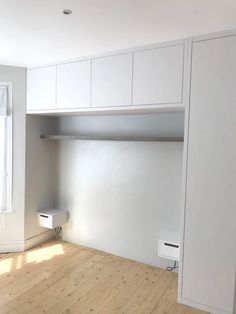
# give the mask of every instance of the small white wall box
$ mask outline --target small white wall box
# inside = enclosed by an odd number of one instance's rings
[[[175,243],[167,241],[162,240],[158,240],[158,256],[161,257],[169,259],[176,261],[179,261],[179,255],[180,245],[177,243]]]
[[[38,217],[39,225],[46,228],[53,229],[57,227],[62,225],[68,221],[68,212],[64,210],[56,209],[48,209],[46,210],[40,210],[38,213]]]

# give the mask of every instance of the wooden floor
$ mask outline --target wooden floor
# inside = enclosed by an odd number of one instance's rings
[[[26,252],[10,254],[0,254],[0,314],[11,313],[31,314],[46,313],[103,313],[107,314],[120,313],[145,313],[195,314],[203,312],[176,303],[177,287],[177,275],[174,273],[95,250],[60,241],[52,241]]]

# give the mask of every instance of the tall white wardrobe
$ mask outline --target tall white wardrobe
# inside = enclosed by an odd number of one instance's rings
[[[182,249],[182,284],[180,293],[183,303],[192,304],[215,313],[235,313],[235,300],[236,296],[235,285],[236,257],[236,115],[236,37],[234,33],[225,33],[211,36],[206,36],[193,39],[192,48],[191,82],[190,89],[190,99],[188,115],[188,131],[184,199],[184,221]]]
[[[154,115],[158,116],[156,121],[138,119],[138,135],[165,136],[167,141],[179,141],[183,135],[181,129],[182,118],[185,114],[184,145],[176,147],[178,151],[183,149],[182,188],[180,182],[178,192],[181,199],[181,207],[179,212],[181,249],[179,271],[178,301],[214,313],[235,313],[236,307],[236,173],[236,31],[221,33],[201,36],[171,43],[121,52],[82,60],[75,62],[28,70],[28,105],[27,147],[29,166],[26,185],[29,189],[34,186],[33,195],[38,200],[30,204],[30,220],[33,221],[41,199],[47,194],[48,202],[43,202],[45,207],[49,203],[61,204],[55,197],[49,197],[50,185],[48,180],[44,188],[32,184],[33,178],[43,171],[43,166],[48,160],[46,177],[51,170],[52,156],[61,152],[47,141],[39,138],[40,134],[70,135],[74,132],[81,131],[80,126],[84,123],[81,114],[108,114],[104,119],[108,121],[111,113],[120,115],[120,131],[123,137],[126,131],[132,133],[131,126],[132,117],[139,113],[148,114],[150,120]],[[34,153],[37,160],[37,151],[43,153],[37,169],[29,154]],[[63,204],[70,207],[70,201],[61,189]],[[56,178],[63,177],[58,168],[53,170]],[[96,153],[88,160],[96,164]],[[131,120],[126,117],[122,118],[122,114],[131,114]],[[124,129],[122,134],[122,121],[126,121]],[[34,115],[42,115],[40,122]],[[107,124],[113,125],[114,117]],[[98,129],[93,129],[96,133],[101,124],[97,122]],[[173,197],[167,193],[165,199]],[[150,129],[156,122],[157,128]],[[68,114],[75,117],[66,118]],[[147,222],[143,214],[143,222]],[[90,123],[88,118],[86,126]]]

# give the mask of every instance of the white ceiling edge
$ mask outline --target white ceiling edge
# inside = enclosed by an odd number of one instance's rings
[[[1,0],[0,21],[0,64],[31,67],[80,58],[90,55],[101,54],[112,51],[120,50],[190,37],[203,34],[227,30],[236,28],[236,0],[180,0],[176,1],[170,0],[95,0],[91,1],[75,0],[43,0],[39,1],[29,0]],[[73,10],[72,15],[66,16],[61,13],[64,8]]]

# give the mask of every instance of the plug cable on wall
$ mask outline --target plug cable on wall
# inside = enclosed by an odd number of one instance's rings
[[[168,271],[173,271],[173,270],[178,268],[177,263],[177,261],[175,261],[173,266],[167,266],[166,269]]]
[[[58,227],[57,227],[54,229],[57,239],[61,240],[62,238],[61,231],[62,233],[62,227],[60,226]]]

